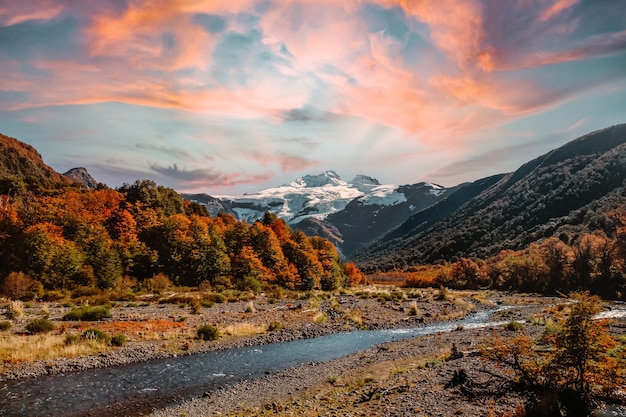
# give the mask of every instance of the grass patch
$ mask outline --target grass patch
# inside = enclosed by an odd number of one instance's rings
[[[238,323],[227,325],[224,329],[224,333],[229,336],[251,336],[256,335],[267,332],[267,328],[265,325],[261,325],[250,323]]]
[[[47,319],[43,318],[41,319],[37,319],[30,322],[26,325],[26,330],[32,334],[45,333],[51,332],[54,328],[54,324]]]
[[[91,306],[82,306],[72,310],[68,313],[63,316],[63,321],[99,321],[106,318],[111,318],[112,316],[108,308],[101,306],[89,307]]]
[[[52,360],[61,357],[73,358],[97,353],[103,351],[103,346],[94,346],[84,343],[66,343],[66,337],[59,335],[54,335],[49,333],[39,334],[26,336],[16,335],[7,335],[0,337],[0,362],[5,363],[11,363],[30,362],[38,360]]]

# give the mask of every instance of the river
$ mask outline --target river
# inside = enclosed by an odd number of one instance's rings
[[[311,339],[298,340],[290,342],[224,350],[180,357],[173,357],[126,365],[23,380],[0,382],[0,415],[7,417],[16,416],[65,416],[142,415],[153,409],[200,396],[204,393],[247,379],[257,378],[266,374],[312,362],[321,362],[351,354],[385,342],[451,331],[459,326],[468,329],[501,324],[487,321],[494,311],[482,311],[456,322],[448,322],[404,329],[344,332]]]

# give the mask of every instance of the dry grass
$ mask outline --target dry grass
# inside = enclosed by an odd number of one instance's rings
[[[169,320],[149,320],[140,322],[128,321],[117,321],[97,323],[81,323],[78,328],[85,329],[89,327],[93,327],[103,331],[111,335],[118,334],[123,334],[130,340],[137,341],[169,340],[189,337],[190,331],[186,323]]]
[[[363,313],[359,310],[354,309],[356,310],[350,310],[345,312],[345,316],[347,320],[359,326],[363,326]]]
[[[103,344],[82,342],[68,345],[65,344],[65,336],[59,335],[42,334],[25,336],[19,335],[4,335],[0,337],[0,363],[10,363],[29,362],[37,360],[52,360],[56,358],[65,357],[69,358],[94,354],[104,351],[106,348]]]
[[[231,324],[222,329],[221,333],[230,336],[252,336],[264,333],[267,331],[267,325],[263,324],[245,323],[237,323],[235,324]]]
[[[321,324],[327,321],[328,320],[328,316],[324,313],[320,311],[318,311],[313,317],[313,321],[317,323]]]
[[[12,318],[18,318],[24,316],[24,304],[22,301],[18,300],[12,300],[8,305],[8,311],[9,313]]]

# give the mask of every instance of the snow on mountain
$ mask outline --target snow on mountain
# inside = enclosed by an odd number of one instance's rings
[[[433,204],[444,197],[452,190],[431,183],[420,183],[409,185],[380,184],[377,179],[364,175],[358,175],[350,181],[343,181],[335,171],[327,171],[317,175],[306,175],[281,186],[239,196],[182,195],[186,199],[204,204],[212,216],[222,212],[234,215],[238,219],[251,223],[264,217],[265,212],[271,212],[284,219],[296,230],[301,230],[310,235],[319,235],[331,239],[343,254],[348,255],[362,246],[401,223],[416,212]]]
[[[392,191],[397,186],[376,186],[380,183],[373,178],[360,175],[356,177],[354,182],[345,182],[335,171],[327,171],[318,175],[306,175],[280,187],[266,189],[255,193],[246,194],[240,197],[228,196],[222,196],[221,200],[229,200],[232,212],[240,219],[252,222],[262,217],[266,211],[270,211],[294,224],[308,217],[323,219],[331,214],[342,210],[354,199],[365,198],[364,203],[370,199],[381,202],[386,199],[392,204],[402,199]]]

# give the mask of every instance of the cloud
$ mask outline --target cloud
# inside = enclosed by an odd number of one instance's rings
[[[139,0],[106,1],[36,0],[29,2],[0,2],[0,111],[29,118],[28,110],[58,114],[50,109],[69,105],[95,109],[102,103],[126,103],[127,130],[150,132],[132,152],[159,152],[154,171],[174,181],[203,181],[230,184],[267,177],[266,170],[293,172],[319,166],[325,159],[347,160],[366,153],[372,161],[384,148],[397,149],[396,155],[446,151],[448,156],[474,149],[470,144],[499,141],[495,128],[533,116],[572,100],[581,100],[600,87],[621,94],[623,60],[626,49],[626,20],[618,3],[565,0],[349,0],[342,2],[327,0],[201,0],[192,2]],[[199,126],[191,133],[158,135],[154,126]],[[213,170],[202,169],[196,151],[211,146]],[[158,119],[145,116],[134,120],[134,114],[157,109]],[[390,133],[368,140],[368,132],[378,129]],[[246,169],[255,170],[253,175],[236,174]],[[189,163],[190,168],[181,168],[173,163]],[[361,143],[369,148],[355,149]]]
[[[560,14],[564,11],[570,8],[579,2],[577,0],[558,0],[550,6],[540,15],[539,20],[542,21],[546,21]]]
[[[144,143],[137,143],[135,146],[136,148],[144,150],[152,150],[168,155],[174,155],[179,158],[184,160],[193,161],[195,160],[194,156],[193,156],[188,152],[180,148],[171,147],[155,145]]]
[[[286,144],[294,144],[299,146],[307,150],[312,150],[316,149],[320,147],[320,143],[316,140],[304,137],[292,137],[294,138],[281,139],[280,141]]]
[[[212,187],[231,187],[235,185],[248,184],[252,184],[269,179],[274,175],[270,172],[266,172],[262,174],[249,175],[244,173],[228,173],[219,171],[211,168],[205,169],[190,169],[192,170],[181,169],[175,164],[168,166],[163,166],[153,163],[150,167],[153,171],[163,176],[167,179],[175,184],[177,190],[183,190]]]
[[[46,6],[39,5],[32,1],[26,2],[16,2],[9,7],[3,6],[0,3],[0,25],[5,26],[10,26],[33,20],[46,21],[53,19],[61,13],[64,7],[61,5],[54,4],[54,2],[47,2]]]

